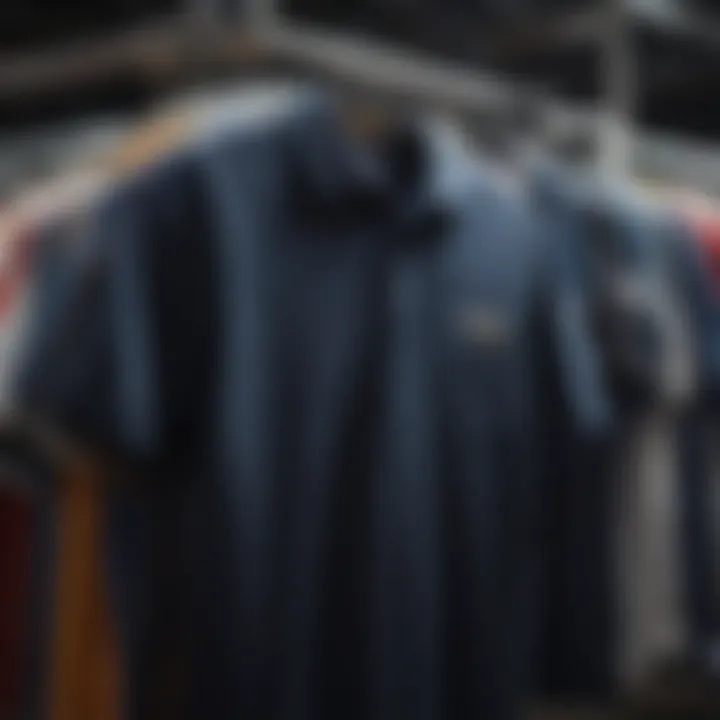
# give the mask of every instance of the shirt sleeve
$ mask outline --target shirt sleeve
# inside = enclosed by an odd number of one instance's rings
[[[673,265],[680,287],[680,291],[689,311],[690,331],[695,344],[699,374],[698,396],[715,408],[720,404],[720,298],[714,285],[711,271],[702,255],[692,234],[693,230],[678,219],[670,228],[673,256]]]
[[[539,691],[548,698],[603,693],[609,682],[607,659],[614,653],[609,646],[613,634],[608,608],[612,607],[611,546],[611,476],[613,459],[610,446],[613,416],[611,400],[603,377],[602,356],[592,325],[582,251],[582,230],[572,208],[552,208],[543,221],[536,319],[538,354],[535,364],[541,407],[540,499],[543,590],[540,606],[539,659]]]
[[[23,413],[75,441],[135,459],[154,461],[169,453],[169,443],[181,444],[173,432],[186,425],[195,388],[199,383],[197,362],[203,342],[198,312],[184,312],[190,299],[200,305],[205,295],[191,295],[198,288],[198,275],[205,280],[207,261],[198,255],[197,198],[190,184],[188,163],[175,161],[147,172],[113,192],[88,213],[76,229],[60,229],[46,239],[36,262],[34,310],[16,385],[16,404]]]
[[[602,434],[608,429],[612,420],[612,406],[604,372],[600,342],[593,327],[591,301],[589,293],[588,259],[582,239],[581,217],[571,208],[565,208],[547,222],[541,250],[538,314],[539,333],[546,357],[546,372],[554,378],[558,401],[562,406],[568,423],[577,433],[588,436]]]
[[[58,224],[46,230],[38,244],[33,262],[31,307],[13,399],[23,414],[68,434],[94,440],[114,434],[109,425],[114,417],[110,343],[111,338],[108,278],[102,260],[87,248],[79,249],[89,238],[75,238],[75,233],[86,232],[68,228],[68,224]]]

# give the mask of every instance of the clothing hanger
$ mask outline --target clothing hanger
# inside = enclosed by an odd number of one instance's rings
[[[99,165],[111,178],[118,180],[136,171],[178,148],[188,141],[198,129],[199,121],[196,111],[189,108],[183,111],[174,108],[170,111],[154,114],[145,120],[100,161]]]
[[[544,135],[545,125],[545,108],[543,96],[539,89],[531,87],[518,90],[509,103],[497,108],[493,108],[480,122],[474,133],[477,148],[493,168],[501,181],[506,182],[512,192],[523,191],[526,187],[526,181],[541,167],[546,156]]]
[[[340,117],[345,129],[351,138],[358,142],[378,160],[381,167],[385,169],[390,182],[400,187],[410,187],[422,174],[423,157],[416,116],[411,109],[401,103],[397,104],[365,95],[342,99]]]
[[[372,145],[377,145],[383,141],[396,125],[396,118],[392,116],[387,106],[364,98],[343,101],[341,107],[341,118],[346,130],[351,133],[354,137]]]

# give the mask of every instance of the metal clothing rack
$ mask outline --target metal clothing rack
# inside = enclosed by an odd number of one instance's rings
[[[397,42],[381,42],[292,20],[280,11],[279,0],[232,0],[239,8],[230,22],[225,19],[217,0],[186,0],[181,12],[151,26],[62,48],[0,58],[0,107],[31,101],[46,94],[89,91],[122,78],[130,78],[142,85],[150,96],[180,88],[189,81],[224,73],[258,74],[272,72],[301,76],[321,76],[376,93],[409,101],[447,107],[472,117],[511,114],[524,93],[523,86],[494,71],[481,70],[465,62],[445,60]],[[527,28],[517,27],[488,36],[478,29],[478,44],[483,46],[490,65],[529,53],[549,53],[567,46],[588,46],[600,53],[599,75],[603,79],[599,101],[586,103],[544,99],[542,111],[550,124],[585,138],[596,147],[600,168],[614,177],[634,173],[720,192],[720,172],[708,161],[720,148],[712,143],[691,143],[667,135],[639,132],[636,121],[637,109],[644,91],[639,71],[642,60],[637,33],[646,32],[665,37],[699,38],[707,47],[720,49],[720,20],[716,27],[680,11],[675,0],[599,0],[588,9],[570,11]]]

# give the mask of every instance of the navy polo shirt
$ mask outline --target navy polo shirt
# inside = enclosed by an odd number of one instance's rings
[[[534,202],[543,220],[560,269],[554,275],[558,287],[552,305],[562,317],[571,316],[575,321],[559,332],[556,354],[563,370],[549,375],[555,382],[545,383],[549,451],[541,482],[545,511],[545,540],[542,546],[543,576],[539,651],[536,656],[538,690],[543,696],[562,699],[606,698],[614,684],[616,646],[614,630],[616,626],[614,568],[611,547],[613,488],[611,480],[617,455],[613,439],[617,417],[606,374],[606,348],[601,343],[595,327],[594,285],[597,263],[593,260],[591,208],[602,198],[596,182],[584,174],[556,165],[543,165],[529,178]],[[562,378],[573,380],[573,392],[562,392]],[[572,400],[583,400],[576,408]]]
[[[690,631],[691,651],[704,662],[710,662],[720,628],[720,607],[715,579],[719,560],[714,545],[714,514],[707,509],[712,507],[715,466],[716,428],[720,350],[720,313],[710,271],[705,265],[688,227],[678,221],[671,229],[674,268],[683,298],[687,302],[699,373],[699,385],[695,402],[686,414],[680,428],[680,454],[682,474],[680,505],[682,512],[684,588],[685,609]]]
[[[114,527],[115,579],[130,661],[130,717],[156,717],[163,702],[178,702],[197,718],[510,718],[521,712],[529,684],[537,562],[543,524],[539,477],[551,459],[552,417],[589,435],[601,426],[603,397],[586,372],[590,348],[568,274],[530,201],[503,189],[481,170],[462,138],[440,123],[413,123],[373,148],[351,136],[330,102],[303,99],[278,113],[217,129],[127,181],[92,212],[77,243],[67,249],[71,278],[30,348],[20,395],[26,407],[140,468],[137,486],[123,491],[121,519]],[[169,700],[158,689],[173,679],[186,694]]]

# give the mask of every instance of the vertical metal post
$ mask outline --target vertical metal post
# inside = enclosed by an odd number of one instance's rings
[[[606,0],[606,9],[601,68],[604,91],[603,106],[600,113],[600,123],[599,164],[602,172],[612,177],[624,177],[632,172],[632,139],[633,117],[635,112],[637,71],[632,34],[632,21],[628,7],[629,0]]]
[[[280,4],[279,0],[238,0],[241,4],[241,11],[244,23],[251,28],[256,28],[260,30],[266,29],[273,26],[279,17]]]

